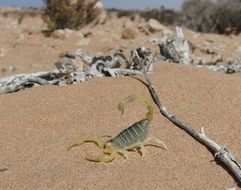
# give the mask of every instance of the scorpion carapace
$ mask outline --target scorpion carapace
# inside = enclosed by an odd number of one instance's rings
[[[120,111],[124,112],[124,108],[126,103],[133,101],[138,99],[144,102],[147,106],[148,111],[146,115],[146,118],[140,121],[133,124],[133,125],[119,133],[117,136],[105,142],[100,139],[100,137],[91,136],[80,139],[71,145],[68,150],[74,146],[80,145],[86,142],[95,142],[99,147],[103,149],[104,154],[97,156],[92,155],[86,157],[87,160],[99,162],[107,162],[111,161],[116,157],[117,153],[121,154],[125,157],[125,161],[122,163],[125,163],[128,159],[129,154],[128,150],[135,150],[140,148],[142,153],[141,161],[144,158],[146,151],[144,147],[150,140],[154,140],[158,143],[162,145],[163,148],[167,150],[166,145],[160,140],[154,137],[150,137],[146,138],[149,130],[150,123],[153,118],[154,109],[153,104],[148,97],[143,95],[137,94],[128,97],[121,101],[118,107]]]

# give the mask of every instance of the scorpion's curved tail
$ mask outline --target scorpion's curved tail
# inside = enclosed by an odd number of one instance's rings
[[[146,120],[150,123],[153,118],[154,109],[152,101],[146,96],[138,94],[136,94],[131,96],[130,96],[126,98],[119,103],[118,108],[118,109],[123,112],[122,113],[124,112],[124,108],[126,103],[131,102],[137,99],[138,99],[144,102],[147,106],[148,111],[146,115]]]

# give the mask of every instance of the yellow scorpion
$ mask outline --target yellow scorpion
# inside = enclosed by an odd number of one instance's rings
[[[129,154],[128,150],[136,150],[140,148],[142,154],[141,159],[142,161],[144,157],[146,152],[144,147],[150,140],[154,140],[158,143],[162,145],[164,149],[168,150],[167,149],[166,145],[160,140],[154,137],[150,137],[146,138],[149,130],[151,120],[153,119],[153,115],[154,111],[153,104],[150,99],[145,96],[138,94],[127,97],[119,103],[118,107],[120,111],[124,112],[124,108],[126,103],[131,102],[138,99],[144,102],[147,106],[148,111],[146,115],[146,118],[140,121],[135,123],[131,126],[121,132],[115,137],[107,141],[103,142],[100,137],[94,136],[90,136],[80,139],[72,144],[68,149],[69,151],[72,147],[80,145],[86,142],[93,142],[97,144],[103,150],[104,154],[96,156],[96,155],[87,156],[86,159],[87,160],[98,162],[109,162],[115,159],[118,153],[122,154],[126,160],[123,163],[123,164],[128,160]]]

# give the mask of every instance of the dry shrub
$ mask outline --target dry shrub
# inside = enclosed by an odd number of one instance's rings
[[[199,32],[206,32],[225,33],[226,29],[230,28],[239,32],[241,31],[241,0],[219,0],[215,2],[209,0],[188,0],[183,3],[182,8],[182,19],[181,23],[185,26]]]
[[[56,29],[66,29],[64,28],[73,29],[78,29],[94,20],[97,16],[97,12],[94,8],[94,6],[98,0],[93,1],[95,2],[88,3],[87,4],[85,0],[77,0],[76,3],[71,3],[71,0],[44,0],[46,7],[42,16],[43,20],[46,22],[48,27],[50,31],[52,31]]]
[[[217,1],[211,0],[187,0],[183,3],[181,11],[177,11],[166,9],[162,6],[161,9],[156,9],[141,11],[139,14],[147,20],[153,18],[157,20],[161,23],[165,25],[177,25],[184,26],[198,32],[217,33],[237,33],[241,32],[241,0],[215,0]]]
[[[241,0],[231,0],[227,1],[219,1],[219,3],[216,8],[216,10],[211,16],[214,26],[214,32],[222,33],[226,33],[227,29],[231,29],[232,31],[237,33],[241,32]]]

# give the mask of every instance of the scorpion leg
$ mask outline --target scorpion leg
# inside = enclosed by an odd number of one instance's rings
[[[104,146],[104,144],[99,138],[99,137],[90,136],[88,137],[82,138],[75,142],[71,145],[69,146],[67,150],[70,150],[72,147],[81,145],[82,144],[86,142],[94,142],[101,148],[105,147]]]
[[[144,144],[147,144],[150,140],[154,140],[158,143],[162,145],[162,146],[165,150],[169,150],[168,149],[164,142],[163,143],[160,139],[153,137],[148,137],[148,138],[144,140]]]
[[[146,153],[146,149],[144,147],[144,142],[142,143],[140,143],[141,152],[142,152],[141,160],[143,160]]]
[[[126,150],[124,150],[118,149],[117,152],[121,153],[121,155],[122,153],[125,159],[122,163],[123,164],[125,164],[127,161],[129,157],[129,152]]]
[[[143,160],[146,152],[146,150],[144,146],[145,144],[145,142],[140,142],[140,141],[136,143],[127,148],[129,150],[134,150],[135,151],[139,149],[140,147],[140,151],[142,156],[141,155],[141,160]]]
[[[148,137],[148,138],[143,141],[145,142],[139,142],[135,144],[134,144],[133,148],[131,148],[132,150],[136,148],[134,147],[140,147],[141,152],[142,156],[141,155],[141,160],[143,160],[146,153],[146,150],[144,146],[146,144],[151,140],[155,140],[157,143],[161,144],[164,149],[167,150],[168,150],[167,146],[159,139],[154,137]]]
[[[109,162],[113,160],[114,160],[115,156],[116,158],[117,152],[115,149],[111,148],[107,148],[105,149],[104,150],[104,154],[102,155],[97,156],[93,155],[87,156],[86,159],[87,160],[98,162]]]

